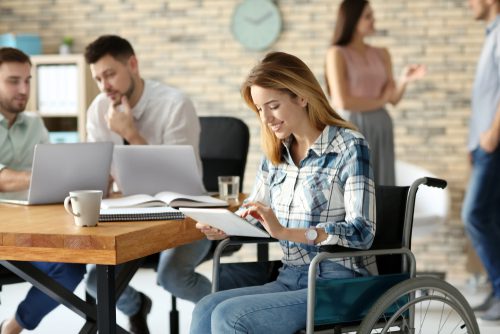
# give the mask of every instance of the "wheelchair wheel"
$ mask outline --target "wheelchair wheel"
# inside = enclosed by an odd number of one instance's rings
[[[396,285],[383,294],[372,307],[362,322],[359,329],[359,334],[380,333],[387,333],[424,334],[441,333],[480,334],[476,319],[468,303],[458,290],[446,282],[432,277],[420,277],[406,280]]]

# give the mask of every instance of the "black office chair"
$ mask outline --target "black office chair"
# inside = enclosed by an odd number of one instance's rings
[[[214,192],[218,192],[218,176],[233,175],[240,177],[240,192],[242,192],[244,175],[247,158],[250,137],[249,130],[246,124],[239,119],[231,117],[215,116],[213,117],[200,117],[201,132],[199,149],[203,167],[203,182],[207,191]]]

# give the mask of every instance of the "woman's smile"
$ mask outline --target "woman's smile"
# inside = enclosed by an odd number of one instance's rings
[[[284,122],[282,121],[279,122],[269,123],[269,126],[273,132],[278,132],[281,128],[281,127]]]

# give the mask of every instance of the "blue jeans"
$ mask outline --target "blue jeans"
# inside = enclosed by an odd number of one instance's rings
[[[193,312],[190,334],[227,333],[278,333],[289,334],[305,328],[306,322],[308,265],[300,266],[291,266],[283,265],[276,281],[264,285],[221,291],[204,297],[196,306]],[[359,275],[335,262],[325,261],[320,264],[319,279],[345,278]]]
[[[176,297],[191,301],[196,302],[211,292],[211,284],[209,280],[202,275],[195,272],[196,268],[208,253],[211,245],[211,240],[204,239],[161,252],[157,270],[157,283]],[[130,286],[127,286],[117,302],[117,308],[127,316],[131,316],[135,314],[139,311],[141,304],[141,300],[139,292]],[[87,269],[86,284],[87,291],[95,298],[97,294],[97,278],[95,265],[88,265]],[[116,271],[120,270],[121,266],[117,266]]]
[[[18,306],[15,316],[16,321],[24,328],[30,330],[35,329],[43,318],[47,314],[57,307],[59,303],[33,286],[28,292],[24,300]],[[38,262],[31,262],[34,266],[42,271],[67,289],[73,291],[78,285],[83,278],[85,273],[85,265],[81,264],[58,263]]]
[[[493,153],[489,154],[478,148],[472,152],[473,163],[473,167],[469,183],[462,210],[462,220],[464,221],[466,231],[477,253],[483,264],[491,282],[495,296],[500,299],[500,171],[500,146]]]

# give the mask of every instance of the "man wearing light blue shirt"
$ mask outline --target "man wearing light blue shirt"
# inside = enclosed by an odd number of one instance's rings
[[[500,0],[469,0],[469,4],[476,20],[487,21],[486,37],[480,58],[477,67],[473,88],[471,105],[472,111],[468,144],[472,166],[472,171],[462,211],[462,217],[467,232],[477,253],[485,268],[492,286],[492,293],[483,303],[474,308],[474,312],[485,312],[479,318],[484,321],[500,321],[500,172],[500,124]]]
[[[29,96],[31,75],[31,63],[27,55],[15,48],[0,48],[0,192],[18,191],[28,189],[29,187],[34,149],[37,143],[48,143],[48,133],[39,116],[24,112]],[[32,287],[24,299],[19,305],[14,316],[0,322],[0,333],[7,334],[19,334],[23,329],[34,330],[45,316],[60,304],[36,288]],[[78,264],[39,262],[31,262],[34,266],[44,272],[67,289],[73,291],[82,279],[85,272],[85,266]]]
[[[48,133],[39,116],[32,114],[23,113],[27,103],[29,96],[31,73],[30,75],[31,65],[26,55],[28,62],[8,61],[0,61],[0,192],[25,190],[29,188],[30,174],[35,144],[48,142]],[[11,52],[15,55],[20,51],[3,47],[3,53],[7,54]]]

